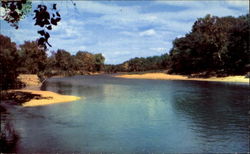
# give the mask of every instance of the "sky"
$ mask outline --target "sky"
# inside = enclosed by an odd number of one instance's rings
[[[181,0],[177,1],[171,0],[149,1],[151,0],[141,1],[126,0],[105,1],[101,0],[89,1],[72,1],[77,4],[74,6],[71,0],[61,1],[56,0],[57,6],[61,14],[62,19],[58,26],[54,27],[50,33],[49,43],[53,45],[48,50],[55,51],[59,49],[64,49],[74,55],[79,51],[87,51],[93,53],[101,53],[104,55],[106,64],[118,64],[135,57],[145,57],[164,54],[169,52],[172,47],[172,41],[177,38],[181,37],[190,32],[193,24],[197,19],[204,17],[208,14],[215,16],[232,16],[237,17],[242,15],[246,15],[249,11],[249,4],[248,0],[243,0],[239,1],[235,0],[211,0],[213,1]],[[33,14],[32,12],[19,22],[19,29],[16,30],[0,18],[1,27],[0,32],[10,38],[19,45],[28,40],[35,40],[40,37],[37,32],[40,28],[34,25]],[[52,1],[36,1],[32,1],[33,9],[39,4],[44,3],[51,7]],[[2,15],[2,7],[0,11]]]

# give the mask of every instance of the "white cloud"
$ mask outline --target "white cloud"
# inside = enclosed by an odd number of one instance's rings
[[[247,0],[226,0],[227,3],[232,6],[236,6],[245,7],[249,8],[249,1]]]
[[[156,48],[151,48],[149,49],[157,52],[163,52],[163,51],[167,52],[166,49],[168,49],[163,47],[160,47]]]
[[[54,27],[50,34],[51,34],[50,42],[53,46],[52,50],[65,49],[73,54],[80,50],[86,50],[95,53],[100,52],[104,54],[107,63],[120,63],[133,57],[150,56],[162,54],[168,52],[172,46],[172,42],[176,37],[183,36],[190,31],[195,20],[208,14],[219,16],[229,16],[227,15],[237,16],[245,14],[248,12],[245,6],[248,2],[244,1],[233,1],[229,0],[225,1],[200,1],[196,0],[190,1],[164,1],[145,1],[142,5],[129,1],[124,6],[125,2],[115,1],[75,1],[76,5],[76,9],[70,1],[57,1],[62,16],[62,20],[58,26]],[[30,24],[32,20],[24,20],[23,23],[31,26],[26,26],[22,31],[21,29],[16,33],[12,28],[11,30],[14,41],[21,40],[30,40],[39,37],[35,30],[33,24]],[[150,9],[151,5],[155,7],[155,9]],[[158,6],[162,9],[157,10]],[[3,33],[7,35],[7,31]],[[32,4],[37,3],[37,0]]]
[[[192,0],[193,1],[188,0],[184,1],[186,0],[172,1],[168,0],[164,1],[165,0],[158,0],[160,1],[155,1],[160,4],[164,4],[172,6],[177,6],[192,8],[199,8],[199,9],[207,7],[207,6],[204,2],[208,3],[206,2],[208,1]]]
[[[154,29],[150,29],[139,33],[140,36],[151,36],[156,35],[156,31]]]

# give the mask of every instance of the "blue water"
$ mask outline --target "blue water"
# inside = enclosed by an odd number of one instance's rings
[[[73,76],[75,77],[49,79],[43,86],[42,89],[70,95],[76,95],[84,98],[78,101],[53,105],[27,108],[15,107],[11,109],[14,126],[20,137],[15,151],[24,153],[41,152],[52,153],[53,152],[68,153],[77,152],[81,153],[86,152],[105,152],[124,153],[139,152],[143,153],[148,152],[193,152],[197,153],[204,152],[245,152],[249,151],[249,99],[248,95],[250,90],[249,85],[209,82],[185,81],[142,80],[114,78],[107,76]]]

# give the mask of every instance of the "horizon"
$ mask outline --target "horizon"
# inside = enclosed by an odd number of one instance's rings
[[[176,38],[182,37],[187,33],[191,31],[192,26],[197,19],[203,17],[208,14],[219,17],[228,16],[236,17],[247,14],[249,11],[248,6],[249,2],[244,0],[236,1],[225,0],[223,1],[145,1],[141,2],[137,1],[75,1],[76,7],[70,1],[57,1],[57,6],[61,13],[62,19],[58,26],[54,27],[50,33],[49,43],[53,46],[48,50],[53,51],[60,49],[64,49],[73,55],[80,51],[87,51],[94,54],[98,53],[102,53],[105,58],[105,64],[119,64],[132,58],[137,57],[146,57],[167,54],[172,47],[172,41]],[[32,11],[24,19],[19,22],[19,28],[17,31],[7,23],[1,20],[1,29],[1,34],[8,36],[11,40],[19,45],[26,41],[31,41],[36,40],[39,36],[37,33],[38,26],[34,26]],[[36,1],[32,3],[33,10],[40,1]],[[45,3],[54,3],[52,1]],[[30,35],[23,35],[28,33]]]

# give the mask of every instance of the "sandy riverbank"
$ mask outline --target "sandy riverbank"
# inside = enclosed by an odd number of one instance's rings
[[[188,78],[187,76],[179,75],[172,75],[164,73],[147,73],[143,74],[130,74],[118,75],[114,75],[114,77],[124,78],[133,79],[147,79],[164,80],[185,80],[202,81],[209,81],[226,82],[233,82],[248,83],[249,81],[249,79],[244,76],[236,76],[220,77],[202,78]]]
[[[28,93],[38,95],[40,96],[38,100],[38,98],[32,98],[31,100],[27,100],[29,101],[23,103],[22,106],[26,107],[39,106],[54,104],[61,103],[65,103],[75,101],[81,99],[81,98],[76,96],[62,95],[54,92],[48,91],[40,91],[41,82],[40,82],[38,77],[34,74],[20,74],[18,78],[24,83],[26,84],[26,87],[22,89],[18,90],[11,90],[12,92],[15,91]]]
[[[30,93],[32,94],[39,95],[39,99],[35,98],[32,98],[32,99],[28,101],[23,103],[22,106],[27,107],[38,106],[51,105],[49,104],[65,103],[75,101],[81,99],[80,97],[74,96],[64,95],[58,94],[50,91],[46,91],[30,90],[22,89],[20,90],[11,90],[11,92],[15,91],[20,92]]]

